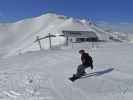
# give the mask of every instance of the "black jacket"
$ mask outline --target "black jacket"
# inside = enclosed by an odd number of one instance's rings
[[[81,56],[81,60],[83,65],[87,66],[91,66],[93,63],[92,57],[87,53],[83,53]]]

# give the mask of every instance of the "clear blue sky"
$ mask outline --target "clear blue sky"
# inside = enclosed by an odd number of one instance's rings
[[[83,18],[89,18],[93,20],[99,21],[116,22],[133,22],[133,0],[0,0],[0,21],[3,22],[9,22],[16,21],[22,19],[31,17],[38,16],[47,12],[54,12],[58,14],[62,14],[68,16]]]

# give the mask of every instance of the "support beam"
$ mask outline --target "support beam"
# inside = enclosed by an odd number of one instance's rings
[[[50,48],[52,48],[51,38],[51,34],[49,33],[48,32],[49,44]]]
[[[36,41],[37,41],[41,51],[42,48],[41,43],[39,36],[36,36]]]

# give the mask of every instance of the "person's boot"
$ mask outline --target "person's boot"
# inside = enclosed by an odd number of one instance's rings
[[[77,76],[75,77],[79,78],[87,74],[86,73],[84,70],[83,72],[81,72],[75,75]]]
[[[73,74],[73,76],[69,78],[72,82],[73,82],[80,77],[76,74]]]
[[[84,70],[80,75],[83,76],[87,74]]]

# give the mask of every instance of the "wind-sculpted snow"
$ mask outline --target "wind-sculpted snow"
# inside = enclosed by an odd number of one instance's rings
[[[0,100],[131,100],[132,96],[133,88],[133,78],[132,69],[133,71],[132,64],[133,60],[132,59],[133,55],[132,54],[133,45],[127,43],[123,44],[109,43],[105,43],[97,44],[96,47],[86,46],[91,44],[84,43],[82,44],[77,44],[71,47],[64,47],[56,49],[49,50],[45,50],[30,52],[25,53],[21,55],[12,57],[5,59],[0,59]],[[87,71],[90,75],[78,80],[73,83],[68,80],[68,77],[72,76],[72,74],[76,72],[77,65],[80,64],[80,55],[76,52],[82,48],[89,51],[92,56],[94,60],[94,69],[92,72],[88,67]]]

